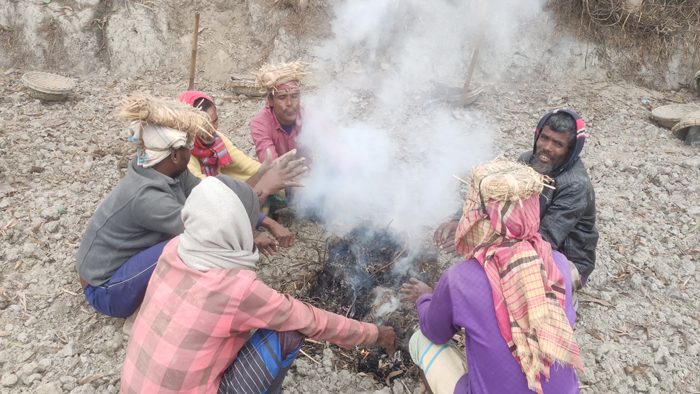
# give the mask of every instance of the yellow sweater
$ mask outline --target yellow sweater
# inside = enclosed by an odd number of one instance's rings
[[[259,162],[249,157],[244,153],[235,147],[228,138],[217,132],[218,136],[222,139],[228,152],[231,157],[232,161],[227,167],[218,168],[219,173],[246,182],[248,178],[256,173],[261,165]],[[202,170],[200,160],[192,154],[188,164],[188,168],[192,174],[201,179],[206,177]]]
[[[218,169],[219,174],[226,175],[244,182],[257,172],[261,165],[259,162],[249,157],[244,153],[236,148],[228,138],[217,132],[217,134],[223,141],[228,152],[231,157],[232,161],[228,166]],[[197,177],[204,180],[206,176],[202,171],[200,159],[191,154],[188,166],[189,171]],[[275,194],[285,197],[285,191],[282,190]]]

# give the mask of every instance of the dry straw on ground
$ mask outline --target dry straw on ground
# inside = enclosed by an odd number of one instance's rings
[[[301,81],[304,76],[312,73],[304,71],[304,67],[309,64],[298,60],[290,63],[283,63],[276,65],[266,64],[262,66],[258,72],[254,74],[256,78],[256,82],[266,91],[275,90],[279,85],[293,81]]]
[[[540,194],[544,187],[550,187],[546,182],[551,182],[551,178],[538,173],[530,167],[524,164],[499,157],[488,163],[478,166],[472,170],[470,182],[470,187],[474,190],[479,190],[484,201],[494,200],[503,201],[518,202],[523,199],[526,199],[534,194]]]
[[[695,62],[700,49],[700,0],[550,0],[550,4],[565,20],[559,25],[579,26],[583,36],[609,49],[626,53],[633,71],[640,70],[652,64],[662,65],[679,52],[684,50]]]
[[[136,93],[121,100],[118,116],[130,121],[138,121],[144,124],[156,124],[185,132],[191,137],[202,135],[208,135],[211,128],[209,117],[205,112],[174,100],[170,100],[158,99],[143,93]]]

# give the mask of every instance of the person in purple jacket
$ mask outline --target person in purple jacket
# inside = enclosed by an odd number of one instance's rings
[[[539,222],[539,195],[543,189],[544,177],[523,164],[499,159],[473,170],[470,190],[455,238],[456,248],[467,260],[450,267],[439,280],[434,290],[424,283],[412,278],[410,282],[401,286],[402,300],[415,302],[421,328],[410,338],[410,353],[415,363],[423,370],[427,382],[434,394],[453,393],[459,394],[504,393],[572,394],[579,392],[576,370],[583,372],[583,366],[573,331],[575,313],[572,303],[571,266],[564,255],[554,251],[538,232]],[[463,328],[465,337],[466,359],[450,339]]]

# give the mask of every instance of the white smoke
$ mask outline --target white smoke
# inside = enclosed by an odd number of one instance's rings
[[[492,143],[496,131],[478,119],[482,116],[473,109],[456,108],[436,100],[430,80],[438,80],[461,88],[476,37],[482,30],[487,34],[486,45],[496,45],[501,40],[507,40],[517,27],[519,18],[531,16],[541,10],[541,0],[433,0],[348,0],[335,5],[334,37],[316,49],[312,69],[317,80],[325,83],[319,90],[302,96],[302,104],[307,110],[299,145],[314,152],[313,166],[298,195],[302,206],[312,206],[309,211],[329,224],[348,229],[368,220],[383,228],[389,224],[396,230],[405,232],[417,242],[427,226],[435,225],[455,212],[461,204],[454,175],[463,176],[471,167],[492,157]]]

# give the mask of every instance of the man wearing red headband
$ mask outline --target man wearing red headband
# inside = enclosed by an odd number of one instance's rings
[[[295,138],[299,133],[301,128],[304,109],[300,105],[300,81],[290,81],[268,89],[267,101],[264,108],[255,116],[250,125],[251,135],[255,145],[257,155],[260,162],[265,161],[267,148],[272,151],[272,160],[296,148]]]

